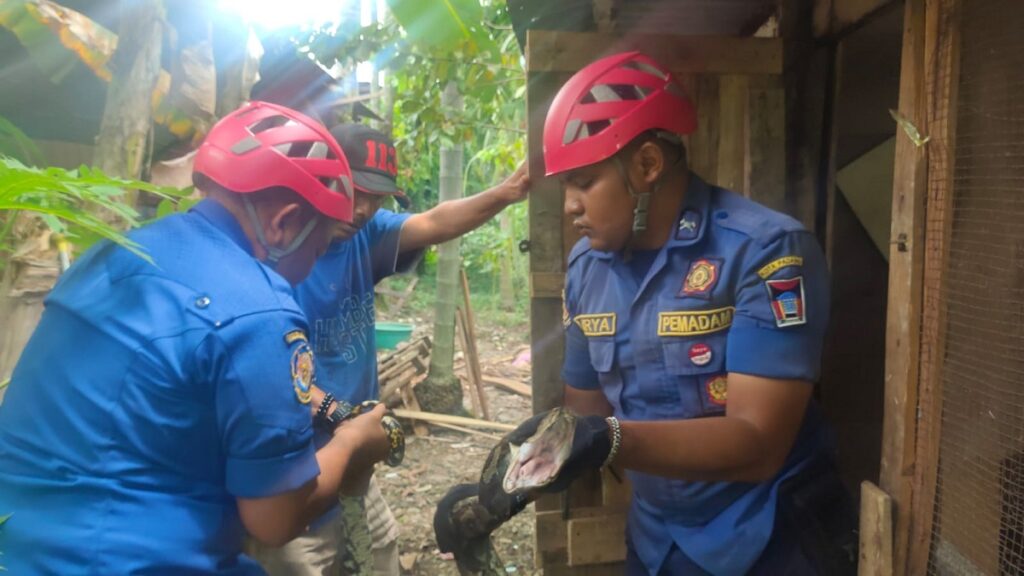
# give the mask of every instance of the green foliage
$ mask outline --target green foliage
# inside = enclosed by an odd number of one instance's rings
[[[437,204],[440,148],[460,144],[466,156],[464,186],[468,194],[489,188],[511,173],[525,155],[525,74],[505,3],[497,0],[387,0],[394,18],[356,30],[340,28],[315,31],[298,43],[328,68],[337,61],[349,68],[362,61],[372,61],[378,69],[386,69],[389,86],[393,93],[392,130],[399,153],[399,185],[408,193],[415,209],[421,211]],[[513,236],[503,233],[495,220],[463,239],[463,253],[473,274],[493,275],[501,257],[512,257],[522,270],[526,261],[513,249],[518,240],[525,237],[526,206],[514,208]],[[462,98],[462,106],[445,108],[440,102],[443,90],[452,82]]]
[[[68,237],[80,251],[99,239],[108,239],[145,258],[138,246],[123,234],[122,230],[139,226],[140,215],[125,200],[125,190],[134,189],[149,192],[167,200],[183,198],[187,191],[157,186],[144,182],[109,177],[98,170],[83,166],[76,170],[67,170],[53,167],[39,168],[28,166],[13,158],[0,155],[0,251],[9,251],[12,247],[7,244],[14,223],[13,212],[26,211],[37,214],[53,232]]]

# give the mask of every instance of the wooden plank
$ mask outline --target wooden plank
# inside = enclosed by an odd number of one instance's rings
[[[745,157],[745,180],[744,189],[749,192],[750,198],[777,211],[787,212],[786,191],[786,141],[785,92],[783,88],[758,88],[751,88],[748,94],[748,110],[746,132],[748,136]]]
[[[392,411],[396,417],[413,420],[419,420],[431,423],[438,423],[451,424],[469,427],[503,431],[506,432],[516,429],[514,425],[457,416],[451,415],[401,409],[396,409]]]
[[[431,422],[431,424],[440,427],[457,431],[471,435],[477,436],[489,439],[497,442],[502,440],[501,436],[494,435],[458,425],[438,422]]]
[[[616,470],[618,478],[612,475],[609,469],[603,469],[601,473],[602,504],[604,507],[617,508],[624,508],[629,506],[631,499],[631,484],[623,469]]]
[[[530,294],[530,298],[561,298],[565,282],[565,272],[551,273],[538,272],[529,274]]]
[[[417,412],[421,412],[421,408],[415,395],[412,390],[412,386],[405,386],[400,389],[400,395],[405,406],[409,409]],[[412,424],[415,436],[429,436],[429,430],[425,424],[415,419]]]
[[[748,94],[747,77],[735,75],[721,76],[719,90],[719,140],[716,184],[747,196],[748,192],[745,188],[746,157]]]
[[[546,551],[566,550],[568,541],[568,520],[564,518],[561,510],[536,511],[536,530],[537,550]],[[607,516],[612,514],[625,513],[626,507],[611,508],[594,506],[574,509],[570,511],[570,519],[582,519]]]
[[[894,0],[814,0],[814,33],[816,37],[840,34],[882,9],[895,3]]]
[[[528,34],[527,69],[532,72],[575,72],[599,57],[627,50],[639,50],[670,67],[674,74],[683,75],[689,73],[761,74],[781,74],[783,69],[782,42],[777,38],[746,38],[721,36],[631,35],[625,37],[614,34],[556,31],[529,30]]]
[[[568,538],[568,566],[583,566],[595,564],[604,564],[624,561],[626,556],[625,530],[627,514],[617,514],[587,518],[578,518],[569,520],[567,528]]]
[[[538,60],[538,37],[544,45],[544,31],[528,30],[526,55],[528,76],[526,100],[528,124],[527,152],[530,172],[533,176],[529,206],[530,252],[530,274],[564,274],[566,254],[563,247],[563,194],[559,182],[554,178],[540,177],[544,172],[542,133],[547,110],[556,92],[570,76],[571,72],[537,72],[544,59]],[[564,339],[562,323],[562,302],[559,294],[549,296],[531,296],[530,333],[532,357],[531,371],[534,393],[533,397],[534,411],[539,412],[560,405],[563,395],[560,372],[564,351]]]
[[[483,375],[482,380],[484,382],[526,397],[532,397],[532,390],[528,385],[511,379],[487,375]]]
[[[905,133],[897,136],[893,191],[893,205],[886,335],[885,402],[880,486],[893,500],[895,516],[894,549],[896,575],[906,574],[909,545],[914,457],[919,353],[920,347],[924,217],[926,194],[927,149],[917,147]],[[899,112],[927,134],[924,66],[925,50],[925,0],[906,0],[905,9],[900,85]]]
[[[461,269],[460,274],[464,308],[461,311],[467,346],[467,366],[472,375],[471,381],[477,394],[484,419],[490,419],[490,411],[487,399],[484,393],[482,381],[482,373],[480,365],[475,328],[475,321],[472,309],[467,275],[465,269]]]
[[[784,0],[781,6],[780,32],[784,39],[786,68],[784,73],[786,116],[786,145],[787,213],[801,221],[808,230],[816,231],[820,177],[821,156],[823,149],[823,135],[827,129],[825,114],[826,96],[829,89],[829,70],[833,60],[831,47],[818,45],[813,39],[811,14],[803,0]]]
[[[860,536],[858,572],[858,576],[893,576],[892,524],[892,503],[891,498],[871,482],[865,481],[861,484]]]
[[[703,75],[695,78],[692,87],[688,87],[694,99],[698,117],[696,131],[689,136],[689,140],[687,144],[688,160],[690,167],[695,173],[709,180],[717,179],[719,139],[719,91],[720,77],[716,75]]]
[[[912,486],[912,507],[909,513],[909,540],[906,564],[907,574],[924,573],[927,569],[932,540],[941,438],[943,396],[942,391],[942,374],[945,355],[946,313],[944,294],[945,274],[949,267],[949,252],[952,233],[954,157],[958,95],[960,26],[956,17],[960,10],[954,9],[951,18],[940,19],[944,3],[925,0],[925,60],[927,109],[930,115],[927,124],[932,141],[928,145],[928,198],[925,217],[928,233],[922,257],[924,261],[920,353],[920,379],[917,403],[920,411],[916,435],[915,465]],[[975,485],[975,478],[967,480],[967,486]],[[949,78],[948,83],[939,83],[938,78]],[[935,103],[945,103],[945,109],[939,109]]]

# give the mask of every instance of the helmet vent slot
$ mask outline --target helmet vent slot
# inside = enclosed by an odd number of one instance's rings
[[[288,124],[290,121],[287,117],[280,115],[274,115],[263,119],[249,126],[250,133],[258,134],[267,130]]]

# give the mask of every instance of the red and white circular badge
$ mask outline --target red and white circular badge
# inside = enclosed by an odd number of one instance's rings
[[[712,351],[708,345],[701,343],[696,343],[689,350],[689,358],[692,363],[697,366],[704,366],[710,363],[712,359]]]

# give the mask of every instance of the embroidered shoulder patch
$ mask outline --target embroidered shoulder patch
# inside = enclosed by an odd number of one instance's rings
[[[766,265],[759,270],[758,274],[762,279],[766,279],[776,272],[783,268],[790,266],[802,266],[803,262],[803,258],[800,256],[787,256],[775,260]]]
[[[596,336],[612,336],[616,334],[616,322],[617,318],[615,313],[600,313],[598,314],[583,314],[575,316],[573,320],[580,328],[584,334],[589,337]]]
[[[291,375],[293,388],[299,401],[304,404],[308,404],[311,399],[311,388],[315,380],[315,365],[313,352],[302,331],[294,331],[301,333],[302,337],[293,341],[298,343],[293,350],[291,360]]]
[[[805,298],[802,275],[794,278],[771,280],[767,280],[765,284],[768,291],[772,312],[778,328],[806,324]]]
[[[660,312],[658,318],[658,336],[689,336],[713,333],[728,329],[731,325],[735,308],[730,306],[711,310],[677,311]]]
[[[678,296],[689,296],[708,297],[711,291],[717,283],[720,274],[719,265],[721,260],[710,258],[702,258],[692,262],[680,292]]]
[[[284,339],[286,343],[290,345],[296,342],[300,341],[304,342],[309,340],[308,339],[304,331],[299,329],[298,329],[287,332],[284,336]]]

